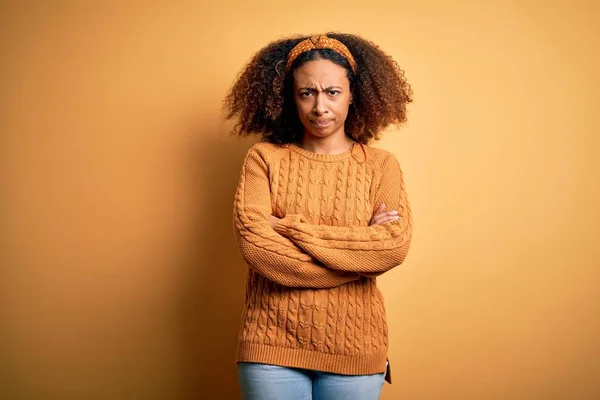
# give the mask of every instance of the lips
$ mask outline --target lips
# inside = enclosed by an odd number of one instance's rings
[[[311,120],[310,122],[315,125],[321,127],[323,127],[328,125],[333,121],[329,120]]]

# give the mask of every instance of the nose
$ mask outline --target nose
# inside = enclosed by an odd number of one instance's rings
[[[322,93],[318,93],[315,97],[315,102],[313,110],[314,113],[319,116],[324,114],[327,112],[327,108],[325,102],[325,97]]]

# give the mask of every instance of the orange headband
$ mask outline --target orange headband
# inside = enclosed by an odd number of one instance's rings
[[[356,73],[356,63],[352,55],[348,49],[344,44],[337,40],[324,35],[316,35],[297,44],[289,53],[287,59],[286,69],[288,72],[295,59],[301,54],[312,49],[330,49],[336,52],[346,58],[350,64],[354,73]]]

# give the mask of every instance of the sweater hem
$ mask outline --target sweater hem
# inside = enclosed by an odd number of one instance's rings
[[[242,342],[238,344],[236,359],[236,363],[243,362],[248,362],[277,365],[281,366],[327,372],[343,375],[368,375],[387,372],[387,356],[385,352],[366,356],[348,356],[336,354],[329,354],[311,350],[275,346],[253,343]]]

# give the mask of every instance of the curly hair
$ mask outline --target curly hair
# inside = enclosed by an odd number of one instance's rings
[[[280,144],[296,142],[303,135],[303,128],[298,116],[292,92],[294,70],[310,60],[327,59],[345,68],[347,73],[353,98],[345,124],[345,133],[355,141],[366,144],[373,140],[379,139],[379,133],[389,125],[398,125],[406,121],[406,105],[412,101],[412,89],[405,79],[404,72],[393,59],[372,42],[353,34],[327,33],[328,36],[342,42],[350,51],[358,66],[355,75],[347,59],[332,50],[326,49],[313,49],[301,54],[292,64],[290,69],[286,71],[286,61],[288,53],[300,42],[309,37],[294,37],[275,41],[258,51],[243,69],[230,89],[223,103],[227,120],[239,116],[238,122],[231,133],[243,136],[256,133],[261,135],[262,141]]]

